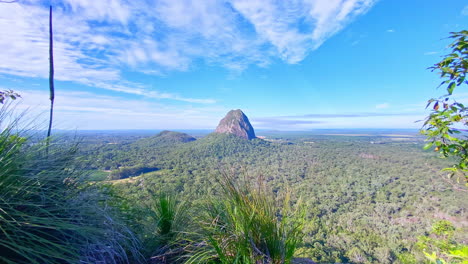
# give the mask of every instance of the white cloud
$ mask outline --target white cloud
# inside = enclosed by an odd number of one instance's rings
[[[372,7],[376,0],[293,0],[285,1],[263,0],[256,1],[242,0],[206,0],[202,1],[184,0],[176,1],[170,0],[150,1],[110,0],[106,1],[86,0],[55,1],[54,12],[54,28],[56,80],[72,81],[104,89],[141,94],[152,94],[156,97],[161,96],[151,88],[130,80],[123,80],[123,71],[133,71],[149,74],[163,74],[168,71],[188,71],[195,61],[203,61],[208,64],[219,65],[235,71],[241,71],[250,65],[266,66],[277,57],[288,63],[298,63],[321,44],[348,24],[357,16],[363,14]],[[26,0],[14,4],[2,5],[0,12],[0,28],[2,32],[0,47],[4,52],[0,53],[0,73],[29,77],[48,78],[48,8],[39,1]],[[180,96],[162,96],[169,99],[204,103],[213,101],[209,99],[184,99]],[[123,89],[123,85],[133,89]]]
[[[274,47],[273,53],[289,63],[297,63],[304,59],[309,51],[316,49],[328,38],[339,31],[345,26],[356,16],[366,12],[373,4],[376,1],[370,0],[344,0],[324,1],[316,0],[294,1],[281,1],[263,0],[259,1],[239,0],[232,0],[232,5],[239,13],[253,25],[257,34],[259,39],[264,41]]]
[[[396,31],[393,29],[389,29],[385,31],[389,33],[393,33]]]
[[[385,109],[390,107],[390,104],[388,103],[381,103],[383,104],[379,104],[374,107],[377,109]]]
[[[151,98],[168,99],[196,103],[215,103],[214,99],[204,99],[186,98],[177,94],[161,93],[151,88],[135,82],[122,80],[120,67],[125,66],[116,54],[122,55],[121,45],[131,45],[126,52],[133,52],[137,58],[152,58],[159,61],[165,67],[179,67],[173,54],[154,51],[150,54],[145,54],[139,46],[133,47],[131,42],[120,36],[108,33],[116,28],[110,26],[98,27],[92,26],[89,20],[114,22],[120,25],[128,22],[129,13],[121,10],[126,8],[115,0],[111,1],[110,5],[116,8],[116,11],[94,11],[98,9],[110,10],[109,7],[100,6],[104,1],[93,1],[82,0],[78,1],[71,1],[71,6],[57,7],[54,16],[54,47],[55,79],[61,81],[72,81],[94,87],[125,93],[146,96]],[[0,27],[2,31],[2,38],[0,38],[0,46],[5,52],[0,52],[0,73],[4,73],[18,76],[47,78],[49,73],[48,20],[48,10],[39,6],[29,5],[10,4],[0,10]],[[77,12],[82,11],[81,15],[70,16],[67,7]],[[126,31],[118,25],[117,29]],[[149,40],[149,45],[155,41]]]
[[[118,22],[122,24],[127,24],[131,15],[131,11],[128,7],[124,1],[116,0],[103,1],[87,0],[65,0],[69,5],[69,6],[74,13],[80,13],[84,16],[89,20],[104,21],[113,21]]]
[[[461,14],[462,12],[462,15],[467,16],[468,16],[468,5],[466,5],[462,10]]]
[[[439,53],[435,51],[428,51],[430,52],[425,52],[424,55],[434,55]]]
[[[0,27],[2,31],[2,37],[0,41],[0,46],[5,52],[0,53],[0,72],[14,75],[32,77],[48,77],[48,10],[40,7],[15,4],[9,4],[0,8]],[[81,20],[77,21],[57,11],[55,17],[56,22],[54,29],[55,34],[54,51],[56,74],[56,79],[65,81],[72,80],[76,81],[90,80],[98,78],[102,80],[117,80],[120,74],[118,69],[109,66],[105,58],[93,56],[91,52],[106,48],[104,43],[108,41],[105,36],[92,34],[88,25]]]

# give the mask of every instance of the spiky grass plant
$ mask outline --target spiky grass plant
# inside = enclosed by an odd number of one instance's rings
[[[151,263],[183,263],[182,255],[184,255],[186,248],[190,246],[193,240],[194,229],[197,227],[192,220],[192,212],[191,207],[192,203],[187,200],[181,200],[179,195],[175,192],[164,189],[164,187],[156,189],[152,187],[139,189],[139,196],[123,195],[120,184],[103,184],[112,198],[111,206],[119,209],[121,215],[124,216],[127,226],[138,236],[142,246],[140,249],[145,259]]]
[[[242,181],[236,180],[233,175],[223,172],[220,179],[221,194],[210,205],[207,209],[209,220],[205,224],[205,236],[208,246],[202,247],[189,259],[187,263],[278,263],[290,263],[298,246],[301,242],[304,235],[302,231],[305,221],[305,209],[299,200],[295,206],[291,206],[289,191],[279,200],[267,186],[264,180],[260,179],[253,183],[247,180]]]
[[[92,186],[87,185],[82,181],[81,172],[76,166],[74,157],[75,147],[52,146],[47,156],[44,150],[44,145],[41,141],[33,143],[16,130],[17,120],[5,122],[8,117],[8,108],[4,106],[0,109],[0,125],[2,129],[0,133],[0,263],[124,263],[129,261],[128,252],[135,252],[134,259],[138,262],[138,252],[134,250],[136,241],[132,239],[132,235],[128,232],[112,218],[110,211],[99,205],[105,203],[104,197]]]
[[[150,218],[149,233],[146,237],[145,242],[146,247],[150,247],[153,262],[160,259],[160,262],[170,263],[179,262],[179,257],[188,243],[189,231],[193,225],[190,222],[189,202],[179,200],[177,195],[173,192],[161,191],[157,193],[150,192],[151,194],[149,199],[148,210]]]
[[[160,243],[164,245],[169,243],[175,240],[180,231],[182,231],[187,223],[187,207],[185,202],[178,201],[176,195],[166,192],[161,192],[158,196],[153,196],[151,209],[153,214],[156,221],[156,232],[159,237]]]

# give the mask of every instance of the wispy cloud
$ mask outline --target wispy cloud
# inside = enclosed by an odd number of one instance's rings
[[[397,128],[419,128],[421,125],[415,121],[421,120],[424,115],[419,112],[413,112],[404,112],[382,113],[373,112],[351,113],[325,114],[311,114],[287,116],[259,117],[252,118],[252,123],[259,128],[287,130],[295,130],[321,128],[370,128],[374,127]]]
[[[340,114],[342,113],[336,114],[311,114],[292,116],[280,116],[275,118],[291,119],[294,118],[300,119],[298,118],[315,118],[319,119],[328,118],[351,118],[370,117],[374,117],[395,116],[405,116],[414,115],[415,113],[400,112],[388,113],[366,112],[362,112],[364,113],[346,113]]]
[[[64,129],[173,129],[197,128],[202,129],[210,128],[214,129],[218,122],[229,109],[220,106],[202,105],[170,106],[166,104],[150,101],[134,100],[124,97],[101,95],[94,93],[79,91],[62,91],[56,95],[55,115],[55,128]],[[422,125],[414,121],[423,119],[425,115],[420,112],[414,111],[410,112],[397,112],[385,113],[371,112],[324,114],[311,114],[284,116],[259,117],[253,113],[248,115],[255,129],[304,130],[318,128],[363,128],[367,127],[406,128],[411,127],[418,128]],[[19,111],[28,109],[28,116],[32,116],[40,124],[45,126],[48,115],[49,104],[47,91],[43,91],[16,89],[22,96],[17,107]]]
[[[185,102],[194,103],[209,104],[216,103],[216,99],[205,99],[189,98],[173,93],[169,93],[159,92],[155,90],[150,90],[139,84],[123,81],[119,84],[108,83],[99,81],[94,82],[90,82],[89,85],[91,86],[93,85],[105,89],[113,91],[143,96],[145,97],[157,99],[167,99]]]
[[[128,42],[120,35],[112,31],[128,31],[126,23],[130,15],[124,6],[114,1],[110,4],[117,10],[111,12],[95,10],[110,10],[108,6],[98,6],[105,2],[99,1],[71,1],[70,6],[58,6],[54,15],[54,39],[55,79],[61,81],[71,81],[98,88],[124,93],[144,96],[151,98],[176,100],[193,103],[215,103],[214,99],[187,98],[176,94],[159,92],[153,88],[136,82],[122,79],[121,67],[125,66],[117,56],[120,52],[121,46]],[[48,10],[40,6],[32,5],[9,4],[0,10],[0,27],[4,36],[0,39],[0,45],[6,52],[0,53],[0,73],[26,77],[33,77],[46,78],[48,74]],[[91,23],[96,23],[102,20],[108,20],[113,26],[95,26]],[[68,15],[72,12],[81,12],[80,15]]]
[[[430,52],[425,52],[424,55],[434,55],[440,53],[436,51],[428,51]]]
[[[262,128],[284,128],[282,127],[289,128],[300,127],[306,125],[312,125],[324,123],[324,121],[308,120],[293,120],[277,118],[256,118],[251,120],[254,126]]]
[[[213,106],[201,106],[197,107],[189,106],[171,106],[155,102],[136,100],[130,100],[124,97],[110,96],[106,96],[88,92],[74,91],[62,91],[56,95],[56,104],[54,108],[54,123],[56,128],[63,129],[164,129],[201,128],[214,128],[219,118],[219,113],[227,112],[226,108]],[[48,118],[47,112],[49,108],[48,92],[42,91],[16,89],[23,96],[18,101],[17,110],[21,111],[27,109],[28,116],[33,117],[41,123],[46,124],[40,120]]]
[[[389,29],[385,31],[389,33],[393,33],[396,31],[393,29]]]
[[[264,0],[260,1],[238,0],[232,1],[233,7],[246,19],[253,25],[259,39],[274,47],[270,52],[276,56],[278,56],[289,63],[297,63],[304,59],[308,52],[317,48],[327,39],[340,30],[345,26],[355,17],[366,12],[373,5],[375,1],[370,0],[332,1],[274,1]]]
[[[462,10],[461,14],[462,12],[462,15],[467,16],[468,16],[468,5],[466,5]]]
[[[358,16],[367,12],[377,0],[345,0],[327,1],[297,0],[283,1],[263,0],[259,1],[237,0],[222,1],[218,0],[193,1],[189,0],[132,1],[126,0],[101,1],[80,0],[64,0],[54,5],[56,80],[72,81],[100,88],[129,93],[140,94],[141,89],[156,97],[190,102],[211,103],[213,99],[192,99],[174,95],[162,95],[157,92],[150,93],[154,88],[146,87],[138,82],[124,79],[122,71],[132,71],[147,74],[163,74],[169,71],[188,71],[196,61],[222,66],[235,71],[241,71],[251,65],[265,66],[278,57],[287,63],[297,63],[304,59],[310,51],[316,49],[325,41],[343,28]],[[0,73],[28,77],[46,78],[48,73],[48,8],[42,1],[25,0],[14,4],[3,5],[0,11],[0,27],[2,31],[0,46],[5,52],[0,53]]]

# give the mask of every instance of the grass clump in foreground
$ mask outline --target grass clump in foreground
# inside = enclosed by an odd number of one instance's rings
[[[152,193],[149,199],[149,203],[147,207],[147,212],[149,216],[150,223],[145,230],[145,233],[142,239],[145,248],[150,249],[150,263],[181,263],[184,261],[180,256],[190,245],[190,235],[195,226],[191,221],[191,213],[188,202],[180,201],[177,195],[172,192],[161,192],[158,194]]]
[[[4,105],[0,110],[0,199],[0,263],[127,263],[131,260],[137,263],[139,258],[136,245],[131,233],[113,217],[112,210],[105,207],[106,199],[94,186],[87,185],[82,179],[82,172],[75,161],[75,147],[51,145],[47,155],[42,141],[33,143],[16,130],[16,122],[6,123],[8,112]]]
[[[189,258],[188,263],[290,263],[298,246],[302,241],[304,235],[303,230],[305,222],[305,209],[300,200],[293,206],[288,192],[279,200],[268,187],[264,180],[260,179],[255,183],[245,181],[237,181],[227,173],[222,173],[220,180],[221,191],[219,197],[215,197],[209,204],[206,211],[207,216],[202,227],[202,233],[206,246],[202,246],[198,251]]]

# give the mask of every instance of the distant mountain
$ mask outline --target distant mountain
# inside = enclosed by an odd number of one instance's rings
[[[197,139],[185,133],[170,131],[165,130],[161,132],[154,136],[142,139],[135,142],[136,145],[153,146],[158,147],[162,145],[171,145],[175,144],[191,142],[196,140]]]
[[[256,138],[254,130],[252,126],[249,121],[248,117],[239,109],[229,111],[225,117],[221,120],[214,133],[228,134],[232,134],[246,139],[252,139]]]
[[[177,132],[173,131],[169,131],[165,130],[165,131],[160,132],[156,137],[167,140],[171,141],[184,143],[197,140],[197,139],[185,133]]]

